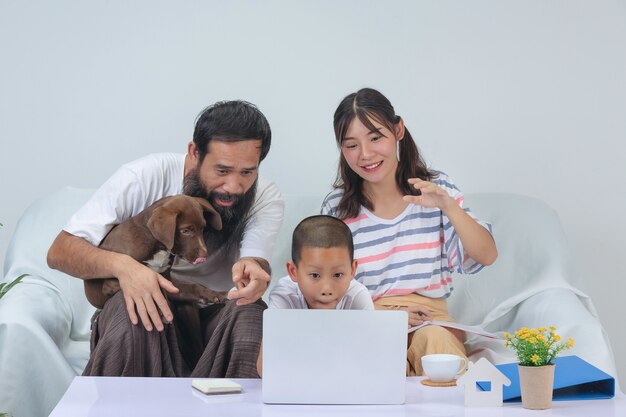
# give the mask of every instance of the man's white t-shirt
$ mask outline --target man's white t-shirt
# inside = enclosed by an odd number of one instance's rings
[[[64,228],[66,232],[85,239],[97,247],[107,233],[117,224],[139,213],[162,197],[183,194],[183,186],[185,154],[161,153],[150,155],[124,165],[96,191],[89,201],[73,215]],[[227,254],[221,253],[209,254],[207,261],[199,265],[193,265],[177,258],[172,268],[171,277],[181,281],[201,284],[217,291],[225,291],[232,288],[232,264],[241,257],[257,257],[270,260],[274,245],[282,222],[284,210],[284,202],[276,184],[258,177],[255,203],[251,209],[251,217],[246,227],[238,253]]]
[[[274,286],[270,293],[268,306],[269,308],[290,309],[309,309],[306,301],[297,284],[291,280],[290,276],[285,276]],[[370,295],[367,289],[364,285],[353,279],[350,283],[349,287],[344,296],[337,305],[336,309],[351,310],[373,310],[374,306]]]

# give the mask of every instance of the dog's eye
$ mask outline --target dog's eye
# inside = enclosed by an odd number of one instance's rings
[[[188,235],[193,234],[193,230],[192,230],[189,228],[181,228],[180,230],[179,228],[179,233],[181,233],[183,235]]]

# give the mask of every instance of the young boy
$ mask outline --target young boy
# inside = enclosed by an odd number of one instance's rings
[[[373,303],[366,287],[353,279],[357,268],[357,260],[353,259],[354,250],[351,231],[344,222],[334,217],[325,215],[316,215],[304,219],[295,228],[292,239],[292,259],[286,265],[289,276],[281,278],[269,294],[269,308],[298,309],[357,309],[374,310]],[[262,345],[257,362],[257,370],[262,376]]]

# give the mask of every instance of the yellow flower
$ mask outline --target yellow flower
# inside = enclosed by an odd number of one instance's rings
[[[574,347],[574,341],[571,337],[565,342],[559,342],[562,338],[553,330],[557,329],[553,326],[549,326],[550,332],[547,327],[529,328],[521,328],[512,334],[507,332],[503,333],[505,337],[505,346],[514,350],[517,354],[521,364],[527,366],[539,366],[550,362],[557,355],[562,351]]]
[[[509,340],[505,341],[505,347],[508,347],[509,345],[509,341],[507,341]]]

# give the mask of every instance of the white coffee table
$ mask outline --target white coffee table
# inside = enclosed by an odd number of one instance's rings
[[[420,378],[407,378],[406,391],[406,404],[394,406],[266,405],[261,402],[261,379],[242,379],[234,380],[242,385],[244,393],[207,396],[191,388],[191,378],[124,378],[102,377],[76,377],[59,403],[49,417],[111,417],[144,417],[175,416],[193,417],[260,416],[264,417],[319,416],[329,417],[338,416],[384,416],[388,417],[399,416],[474,416],[478,417],[491,416],[584,416],[621,417],[626,416],[626,397],[621,393],[613,399],[607,400],[573,401],[554,401],[552,409],[538,412],[523,409],[520,403],[506,404],[502,407],[486,408],[476,408],[464,407],[462,387],[439,388],[427,387],[420,383]]]

